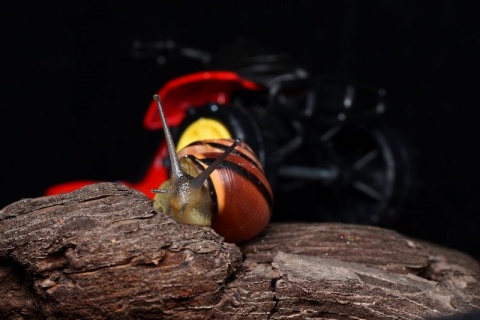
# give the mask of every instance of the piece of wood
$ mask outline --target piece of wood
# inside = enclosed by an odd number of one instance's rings
[[[375,227],[328,223],[309,223],[271,224],[258,238],[239,246],[227,243],[211,229],[178,224],[163,214],[153,210],[150,200],[144,195],[120,184],[100,182],[67,194],[18,201],[0,210],[0,318],[59,319],[383,319],[422,319],[480,309],[480,264],[464,253],[403,236],[394,231]]]

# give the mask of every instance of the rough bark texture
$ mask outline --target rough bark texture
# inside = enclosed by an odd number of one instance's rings
[[[119,184],[103,183],[88,186],[68,194],[17,201],[0,211],[0,319],[28,318],[33,319],[294,319],[424,319],[480,309],[480,264],[466,254],[403,236],[393,231],[374,227],[340,224],[272,224],[256,239],[240,246],[226,243],[212,229],[178,224],[164,215],[153,210],[150,200],[142,194]]]

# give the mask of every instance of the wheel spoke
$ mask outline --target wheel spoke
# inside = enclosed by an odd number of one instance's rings
[[[360,181],[353,181],[353,187],[359,191],[365,194],[375,200],[379,202],[384,198],[384,195],[370,186]]]
[[[324,143],[325,143],[333,138],[336,134],[340,132],[340,130],[344,127],[341,125],[336,125],[321,135],[320,140]]]
[[[366,166],[367,164],[371,162],[380,155],[379,151],[376,149],[369,152],[362,157],[353,164],[353,169],[355,170],[359,170]]]

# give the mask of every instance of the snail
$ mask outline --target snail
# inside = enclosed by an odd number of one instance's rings
[[[155,209],[159,209],[180,223],[211,227],[228,242],[238,243],[251,239],[260,233],[266,226],[270,219],[273,203],[273,196],[271,187],[265,176],[262,165],[253,151],[247,144],[237,139],[215,139],[195,141],[186,146],[177,153],[158,95],[154,95],[159,111],[163,126],[171,167],[170,179],[166,181],[157,189],[152,190],[155,195],[153,205]]]

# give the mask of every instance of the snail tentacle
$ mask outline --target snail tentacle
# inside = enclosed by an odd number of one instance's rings
[[[171,163],[171,174],[172,172],[171,178],[174,182],[178,181],[181,177],[185,175],[181,169],[179,161],[176,154],[175,145],[164,114],[163,109],[161,105],[159,94],[155,94],[153,97],[157,103],[160,116],[162,122],[164,133],[167,143],[167,147]]]
[[[226,158],[235,148],[241,141],[238,139],[236,139],[229,148],[227,148],[223,154],[217,158],[204,170],[196,177],[192,180],[191,181],[191,185],[195,188],[199,188],[203,185],[205,181],[211,174]]]

